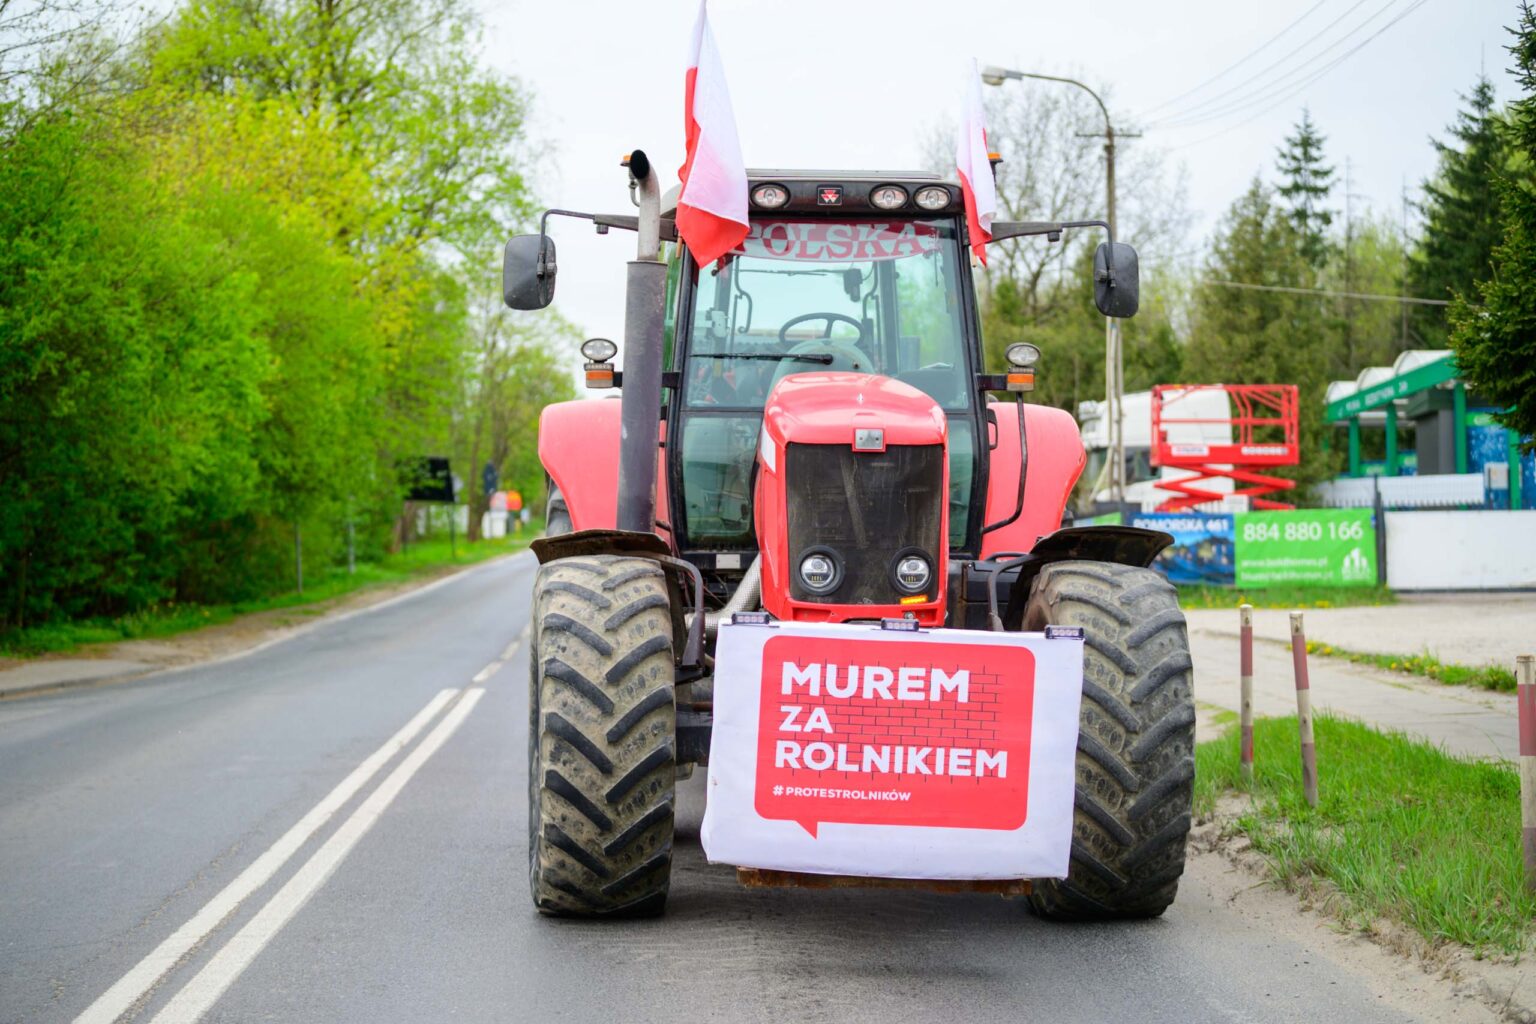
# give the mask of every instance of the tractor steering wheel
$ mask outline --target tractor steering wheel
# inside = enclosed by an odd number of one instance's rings
[[[845,322],[855,327],[858,332],[858,337],[852,344],[858,344],[864,341],[864,326],[858,319],[844,314],[832,312],[813,312],[797,316],[789,320],[780,328],[778,337],[781,343],[788,344],[788,330],[801,323],[812,320],[823,320],[827,323],[822,337],[830,340],[833,323],[837,321]]]

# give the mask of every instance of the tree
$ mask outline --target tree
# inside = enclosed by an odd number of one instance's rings
[[[509,479],[535,490],[541,478],[532,449],[539,406],[570,393],[570,376],[543,342],[561,331],[480,331],[466,283],[486,292],[496,276],[476,258],[523,216],[529,200],[519,161],[526,102],[517,83],[478,70],[472,10],[458,0],[192,0],[155,29],[124,38],[70,23],[56,39],[38,32],[52,21],[14,17],[21,3],[54,16],[90,10],[72,0],[0,0],[0,30],[25,29],[21,50],[0,35],[0,374],[0,475],[8,486],[0,511],[0,630],[69,617],[125,614],[160,601],[236,600],[292,587],[292,542],[299,531],[311,569],[339,562],[347,525],[356,523],[363,556],[387,545],[399,506],[401,458],[451,450],[462,425],[483,409],[481,442]]]
[[[1277,291],[1226,288],[1214,282],[1239,282],[1286,288],[1313,288],[1316,271],[1309,258],[1305,236],[1290,212],[1276,204],[1272,191],[1257,178],[1228,211],[1214,239],[1203,281],[1195,289],[1190,336],[1183,358],[1190,382],[1292,384],[1299,387],[1301,464],[1296,476],[1305,483],[1329,478],[1332,466],[1321,450],[1322,425],[1317,414],[1328,377],[1327,349],[1330,343],[1323,298]]]
[[[1404,316],[1408,308],[1398,303],[1337,297],[1326,300],[1331,308],[1327,320],[1329,339],[1324,352],[1329,379],[1354,379],[1365,366],[1390,365],[1401,351],[1413,346],[1404,329]],[[1407,256],[1399,230],[1388,219],[1367,214],[1351,223],[1341,243],[1337,245],[1318,278],[1318,287],[1332,291],[1390,296],[1398,293],[1403,284]]]
[[[1289,215],[1300,236],[1303,256],[1315,270],[1323,266],[1329,255],[1328,231],[1335,213],[1324,206],[1331,191],[1334,168],[1323,164],[1325,139],[1311,120],[1309,111],[1304,107],[1301,121],[1296,124],[1292,135],[1287,137],[1277,156],[1277,168],[1282,180],[1277,192],[1290,206]]]
[[[100,118],[79,113],[68,117],[44,116],[0,152],[0,327],[0,477],[6,481],[7,500],[0,504],[0,628],[83,614],[120,613],[176,594],[178,580],[197,556],[186,539],[214,531],[211,523],[236,521],[257,499],[262,474],[256,437],[268,417],[264,391],[273,367],[263,336],[258,281],[216,229],[159,190],[146,155]],[[288,254],[296,274],[309,267],[301,250]]]
[[[1432,140],[1439,160],[1436,176],[1423,184],[1424,199],[1419,207],[1425,217],[1422,236],[1409,268],[1409,292],[1415,296],[1440,299],[1474,295],[1474,285],[1488,277],[1492,254],[1502,235],[1502,194],[1496,182],[1501,174],[1511,173],[1510,156],[1503,121],[1494,108],[1493,84],[1485,75],[1477,80],[1454,124],[1447,129],[1453,141]],[[1447,326],[1445,307],[1419,306],[1412,311],[1412,328],[1428,347],[1441,347],[1445,342]]]
[[[363,243],[417,246],[440,240],[459,247],[528,217],[531,209],[524,169],[530,162],[525,126],[529,102],[518,81],[487,71],[478,64],[479,18],[465,0],[193,0],[166,30],[153,39],[149,77],[188,92],[220,96],[247,92],[259,98],[284,97],[304,113],[332,117],[339,137],[364,159],[382,200]]]
[[[503,489],[518,491],[531,507],[544,491],[545,474],[536,449],[539,414],[546,405],[576,397],[564,354],[573,351],[579,336],[573,327],[550,311],[534,317],[510,315],[502,300],[499,275],[483,260],[465,265],[464,286],[471,297],[469,319],[478,344],[472,354],[455,425],[454,460],[473,474],[476,483],[468,489],[469,537],[478,540],[481,520],[489,501],[478,481],[480,469],[488,463],[496,468]]]
[[[1075,411],[1079,402],[1104,398],[1105,325],[1091,302],[1091,258],[1103,234],[1079,229],[1050,244],[1039,237],[1001,241],[988,247],[988,267],[976,276],[981,305],[985,361],[992,368],[1002,368],[1004,348],[1016,341],[1030,341],[1042,350],[1041,370],[1032,400]],[[1004,157],[997,171],[999,219],[1059,221],[1103,218],[1106,212],[1103,143],[1092,136],[1103,131],[1102,112],[1084,91],[1056,84],[1024,82],[989,92],[987,99],[988,134]],[[1122,325],[1128,388],[1134,390],[1176,375],[1178,344],[1169,319],[1175,311],[1158,297],[1171,279],[1154,268],[1182,243],[1189,221],[1182,176],[1168,172],[1162,153],[1146,145],[1121,145],[1117,163],[1120,236],[1138,247],[1146,277],[1141,314]],[[954,128],[943,124],[930,134],[924,147],[926,163],[937,172],[954,175]]]
[[[1479,393],[1503,407],[1497,414],[1500,421],[1527,437],[1536,433],[1536,293],[1530,285],[1536,278],[1536,196],[1531,181],[1501,171],[1497,183],[1503,229],[1502,241],[1493,249],[1490,277],[1475,286],[1476,297],[1458,295],[1450,309],[1451,341],[1461,377]],[[1536,157],[1536,13],[1528,2],[1522,2],[1511,51],[1516,61],[1515,76],[1524,93],[1510,108],[1510,143],[1515,155],[1527,165]]]

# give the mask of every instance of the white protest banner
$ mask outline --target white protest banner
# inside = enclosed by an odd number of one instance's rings
[[[1081,691],[1082,641],[1034,634],[936,630],[903,633],[873,626],[776,623],[768,626],[722,624],[717,648],[707,809],[701,835],[709,860],[757,868],[885,877],[952,879],[1064,878],[1070,852],[1076,744]]]

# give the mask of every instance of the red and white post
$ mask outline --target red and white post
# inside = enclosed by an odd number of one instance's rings
[[[1521,795],[1522,839],[1526,885],[1529,890],[1536,891],[1536,655],[1518,655],[1516,661],[1516,669]]]
[[[1245,783],[1251,784],[1253,779],[1253,648],[1252,605],[1245,603],[1240,605],[1240,758],[1242,776]]]
[[[1315,808],[1318,802],[1318,779],[1305,638],[1302,612],[1292,612],[1290,616],[1294,673],[1296,687],[1301,760],[1304,792],[1308,805]]]

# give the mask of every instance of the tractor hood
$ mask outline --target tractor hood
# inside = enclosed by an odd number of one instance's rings
[[[781,379],[768,394],[759,446],[753,511],[762,558],[762,607],[781,620],[817,621],[909,617],[928,627],[942,625],[945,607],[948,514],[947,419],[936,402],[923,391],[889,377],[841,371],[795,373]]]
[[[768,395],[763,422],[764,450],[770,446],[780,449],[787,444],[844,445],[877,452],[891,445],[918,445],[945,444],[947,437],[947,419],[938,405],[923,391],[889,377],[851,372],[804,372],[783,377]]]

